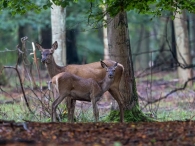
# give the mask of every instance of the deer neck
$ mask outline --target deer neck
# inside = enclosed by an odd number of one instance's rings
[[[50,78],[51,78],[60,73],[66,70],[64,68],[66,67],[64,66],[58,66],[55,62],[54,58],[51,59],[53,60],[49,63],[47,63],[45,64],[49,74]]]
[[[110,86],[112,83],[114,79],[111,79],[107,77],[107,74],[106,77],[102,80],[97,83],[100,85],[100,86],[102,90],[102,92],[106,92],[110,87]]]

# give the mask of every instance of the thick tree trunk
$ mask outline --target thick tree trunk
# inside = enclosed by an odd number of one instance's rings
[[[120,90],[124,98],[124,102],[126,103],[126,109],[130,109],[137,104],[138,104],[138,101],[137,96],[132,96],[134,95],[133,90],[134,84],[134,76],[133,65],[131,57],[132,57],[131,52],[129,35],[128,28],[127,17],[126,12],[121,12],[116,16],[113,18],[112,18],[108,16],[108,38],[109,54],[111,59],[123,64],[124,68],[124,74],[122,78],[120,86]]]
[[[76,43],[77,45],[76,41],[77,31],[78,33],[77,29],[69,29],[71,30],[66,30],[66,38],[67,54],[67,64],[78,64],[79,62],[78,54],[77,52],[77,48]]]
[[[174,21],[175,33],[176,42],[177,46],[177,59],[179,63],[186,65],[190,65],[191,63],[191,59],[189,45],[188,32],[187,28],[186,19],[185,11],[183,11],[182,14],[176,13]],[[192,69],[184,69],[180,67],[178,67],[178,76],[181,83],[187,82],[186,81],[190,78],[192,78]],[[192,85],[192,82],[190,82],[188,83]]]
[[[65,40],[66,32],[66,25],[65,21],[66,15],[66,9],[59,6],[57,6],[54,4],[53,3],[51,10],[51,17],[52,35],[52,42],[58,41],[58,48],[54,53],[54,58],[56,62],[59,66],[63,66],[66,65],[66,38]]]
[[[120,91],[124,99],[125,107],[124,106],[125,114],[124,112],[125,122],[134,121],[148,121],[149,119],[140,111],[137,92],[135,79],[134,77],[134,73],[132,57],[130,45],[130,41],[129,37],[127,16],[126,12],[121,12],[118,14],[113,18],[112,18],[108,16],[108,38],[109,54],[111,59],[123,64],[124,68],[124,73],[120,83]],[[108,116],[108,120],[113,121],[118,121],[120,120],[115,118],[119,115],[118,108],[116,105],[114,108],[113,106],[110,115]]]
[[[54,42],[52,42],[52,38],[51,35],[52,37],[51,28],[50,27],[46,27],[41,30],[40,31],[40,35],[39,42],[41,42],[42,46],[44,46],[46,48],[50,48],[52,43]]]

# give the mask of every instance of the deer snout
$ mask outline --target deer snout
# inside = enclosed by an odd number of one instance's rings
[[[109,74],[109,78],[113,79],[111,78],[115,77],[111,74]]]
[[[45,63],[46,58],[42,58],[41,61],[43,63]]]

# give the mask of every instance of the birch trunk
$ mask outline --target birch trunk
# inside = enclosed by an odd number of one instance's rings
[[[57,65],[62,66],[66,65],[66,43],[65,39],[66,35],[66,20],[65,22],[66,14],[66,8],[62,8],[61,6],[57,6],[54,4],[53,3],[51,10],[51,18],[52,36],[52,42],[58,41],[58,48],[54,53],[54,58],[56,62]]]

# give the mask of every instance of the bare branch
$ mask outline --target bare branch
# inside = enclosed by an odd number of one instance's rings
[[[27,107],[32,114],[32,110],[31,110],[27,99],[25,94],[23,86],[22,81],[20,74],[18,70],[19,56],[20,53],[19,52],[20,48],[19,50],[19,45],[17,45],[18,55],[17,63],[16,63],[15,67],[11,66],[4,66],[3,69],[6,68],[14,69],[17,73],[19,79],[20,85],[23,95],[24,99],[25,99],[25,104],[26,102]]]
[[[16,46],[19,53],[22,54],[25,52],[21,51],[21,48],[20,50],[19,45]]]
[[[178,91],[184,90],[187,86],[188,82],[193,81],[191,80],[195,80],[195,77],[188,79],[183,85],[183,87],[177,88],[171,91],[164,96],[158,99],[157,99],[150,101],[146,101],[142,96],[141,99],[143,100],[147,102],[147,103],[144,107],[144,109],[147,105],[155,103],[167,98],[169,96],[174,93]]]

